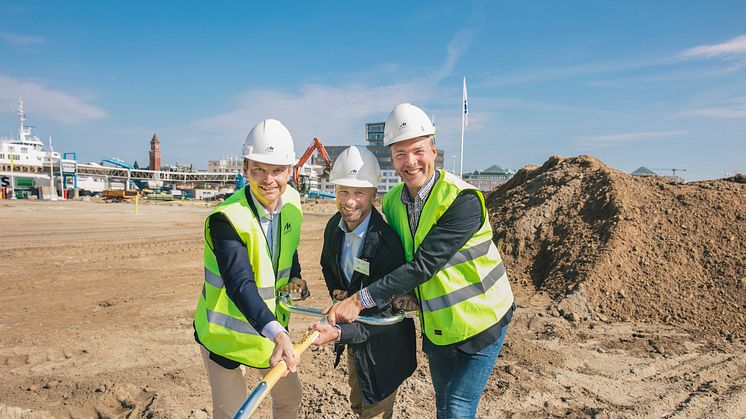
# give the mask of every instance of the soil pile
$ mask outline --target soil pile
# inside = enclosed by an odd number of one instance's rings
[[[511,180],[489,195],[487,204],[495,231],[495,238],[505,259],[513,282],[533,290],[547,291],[559,304],[563,315],[574,322],[585,319],[620,320],[680,325],[697,336],[743,341],[746,336],[746,255],[744,248],[746,233],[746,187],[743,176],[684,184],[675,184],[658,177],[638,178],[614,169],[589,155],[570,158],[552,157],[540,167],[524,167]]]

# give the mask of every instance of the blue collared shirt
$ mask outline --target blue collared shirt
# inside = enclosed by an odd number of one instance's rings
[[[410,230],[414,236],[417,229],[422,210],[429,195],[435,183],[441,174],[436,170],[431,177],[418,192],[413,201],[410,197],[406,186],[402,189],[401,200],[407,208],[408,219]]]
[[[260,224],[264,232],[273,262],[274,265],[276,265],[275,255],[278,254],[274,246],[277,241],[276,238],[279,230],[277,226],[279,221],[279,215],[283,206],[282,198],[280,197],[273,213],[270,214],[268,210],[258,201],[251,190],[247,188],[257,210],[257,214],[259,217]]]
[[[339,227],[345,234],[342,245],[340,261],[344,277],[347,281],[345,285],[349,285],[354,271],[354,260],[360,256],[363,244],[370,220],[372,210],[360,224],[351,232],[350,232],[344,219],[340,219]]]

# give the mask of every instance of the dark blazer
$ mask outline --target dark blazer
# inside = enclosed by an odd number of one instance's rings
[[[349,346],[357,370],[362,399],[364,406],[380,401],[394,392],[403,381],[413,373],[416,368],[416,348],[414,322],[410,317],[401,322],[390,326],[369,326],[357,322],[339,325],[342,330],[340,341],[334,348],[337,355],[334,366],[338,364],[345,345]],[[330,295],[334,289],[346,289],[350,296],[406,262],[401,241],[394,231],[383,219],[379,212],[373,207],[368,228],[359,258],[369,262],[369,276],[355,271],[348,287],[344,285],[344,274],[340,265],[341,251],[345,233],[338,227],[341,217],[340,213],[336,213],[327,223],[324,234],[324,242],[321,257],[322,272]],[[383,313],[390,314],[394,311],[390,305],[382,308],[376,307],[362,311],[361,316],[369,316]]]

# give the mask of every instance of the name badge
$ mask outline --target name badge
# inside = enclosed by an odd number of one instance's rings
[[[361,274],[365,275],[369,275],[369,262],[356,257],[354,260],[353,267],[354,271],[360,272]]]

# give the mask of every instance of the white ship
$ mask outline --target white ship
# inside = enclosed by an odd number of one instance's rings
[[[26,121],[23,105],[23,101],[19,100],[18,113],[19,119],[18,138],[12,138],[4,137],[0,138],[0,172],[12,172],[17,174],[32,173],[41,173],[44,167],[44,163],[50,161],[50,154],[53,159],[59,160],[59,153],[52,151],[45,151],[43,142],[36,135],[32,134],[32,127],[25,125]]]

